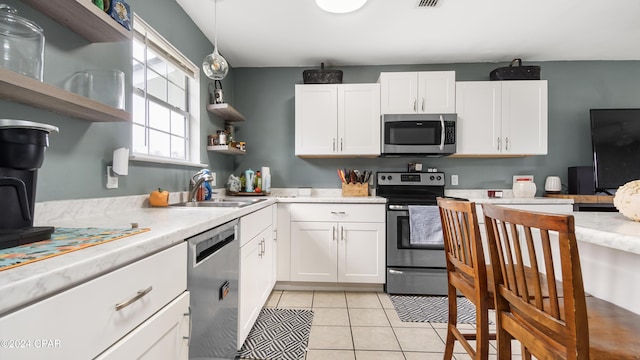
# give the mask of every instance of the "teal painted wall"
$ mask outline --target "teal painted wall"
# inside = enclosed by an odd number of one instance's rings
[[[405,171],[408,162],[422,162],[425,167],[436,167],[447,174],[459,174],[459,186],[452,187],[447,175],[447,188],[511,188],[512,174],[533,174],[538,188],[538,195],[542,194],[546,175],[559,175],[566,184],[568,166],[591,165],[591,148],[588,110],[592,108],[640,107],[640,61],[588,61],[582,62],[540,62],[542,69],[541,78],[548,80],[549,112],[549,140],[548,155],[512,158],[393,158],[357,159],[315,159],[294,157],[294,85],[302,83],[303,68],[241,68],[234,71],[234,84],[237,106],[249,120],[237,132],[238,138],[248,141],[248,155],[238,160],[236,168],[237,173],[248,167],[271,166],[273,187],[291,187],[310,186],[322,188],[333,188],[341,186],[334,169],[340,167],[365,168],[375,170]],[[502,64],[486,63],[468,64],[416,65],[341,67],[344,73],[343,83],[375,83],[381,71],[455,70],[458,81],[475,81],[488,80],[489,71]]]
[[[120,147],[130,147],[131,131],[129,123],[94,123],[7,101],[0,101],[1,117],[28,120],[51,124],[59,127],[61,132],[50,136],[50,146],[47,150],[44,164],[40,171],[36,201],[119,196],[148,193],[159,186],[172,191],[187,190],[189,177],[199,169],[191,167],[140,162],[130,162],[129,176],[119,176],[119,189],[106,189],[106,165],[112,161],[113,150]],[[17,8],[20,15],[37,23],[44,29],[46,39],[45,52],[44,81],[60,87],[65,79],[76,71],[87,69],[119,69],[125,72],[127,85],[131,78],[131,46],[129,42],[106,43],[92,44],[41,13],[18,1],[10,0],[5,2]],[[174,0],[129,0],[131,8],[198,66],[204,58],[214,47],[177,4]],[[200,85],[201,97],[201,143],[206,145],[206,135],[224,127],[224,121],[205,111],[208,100],[207,87],[210,82],[201,71]],[[209,168],[218,173],[218,178],[226,178],[233,168],[233,158],[224,155],[209,153],[202,147],[201,162],[209,164]],[[223,82],[226,98],[233,103],[233,71]],[[127,86],[126,108],[131,111],[131,89]]]
[[[549,155],[504,159],[401,158],[396,159],[301,159],[294,156],[294,84],[302,82],[302,68],[234,68],[223,82],[226,100],[244,114],[248,120],[237,127],[237,138],[247,142],[247,156],[228,156],[201,151],[201,160],[218,174],[218,187],[222,187],[230,172],[239,172],[249,167],[272,166],[273,187],[310,186],[328,188],[340,186],[334,171],[338,167],[368,168],[374,170],[405,170],[407,162],[418,161],[429,167],[436,167],[448,174],[460,174],[460,188],[508,188],[512,174],[534,174],[540,190],[546,176],[552,174],[561,176],[566,183],[566,166],[591,164],[588,109],[599,107],[640,107],[640,61],[612,62],[541,62],[543,79],[549,80]],[[111,162],[113,149],[130,145],[130,125],[126,123],[94,123],[11,102],[0,100],[3,118],[17,118],[52,124],[60,127],[60,133],[51,136],[44,164],[39,173],[37,201],[145,194],[160,186],[172,191],[187,190],[188,178],[198,169],[190,167],[137,162],[131,162],[128,176],[120,178],[120,189],[110,190],[105,188],[106,165]],[[45,82],[57,85],[75,71],[91,68],[115,68],[125,71],[128,83],[131,76],[130,46],[127,42],[92,44],[19,1],[7,0],[25,17],[33,20],[44,28],[46,37],[45,62]],[[173,0],[129,0],[132,10],[136,12],[196,64],[200,64],[205,55],[212,51],[212,45]],[[344,67],[344,83],[376,82],[379,71],[456,70],[458,80],[487,80],[490,70],[502,64],[473,64],[415,65]],[[206,135],[223,127],[225,122],[204,110],[208,100],[207,87],[210,82],[201,72],[201,144],[205,143]],[[127,110],[131,108],[131,91],[127,89]]]

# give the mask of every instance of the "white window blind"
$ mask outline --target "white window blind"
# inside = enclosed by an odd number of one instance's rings
[[[134,154],[199,163],[199,119],[198,110],[199,88],[198,78],[200,69],[138,16],[134,13],[134,30],[132,58],[133,113],[132,132],[132,148]]]

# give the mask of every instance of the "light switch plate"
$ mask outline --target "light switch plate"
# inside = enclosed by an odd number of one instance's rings
[[[214,172],[209,173],[211,174],[212,180],[210,182],[211,187],[216,187],[217,185],[217,180],[216,173]]]
[[[514,183],[518,180],[527,179],[532,182],[534,182],[534,176],[532,175],[514,175],[513,178],[513,183]]]

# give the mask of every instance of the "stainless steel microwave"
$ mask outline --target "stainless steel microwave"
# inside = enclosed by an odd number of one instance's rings
[[[457,114],[393,114],[382,116],[382,156],[400,156],[404,155],[409,156],[413,155],[434,156],[444,156],[452,154],[456,152],[456,124]]]

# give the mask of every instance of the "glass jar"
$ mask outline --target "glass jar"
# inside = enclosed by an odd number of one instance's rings
[[[42,28],[34,22],[17,15],[17,9],[5,4],[0,4],[0,66],[6,69],[43,81],[44,53],[44,45],[45,39]]]
[[[518,180],[514,183],[512,188],[514,197],[519,198],[534,198],[537,189],[535,183],[527,179],[522,180]]]

